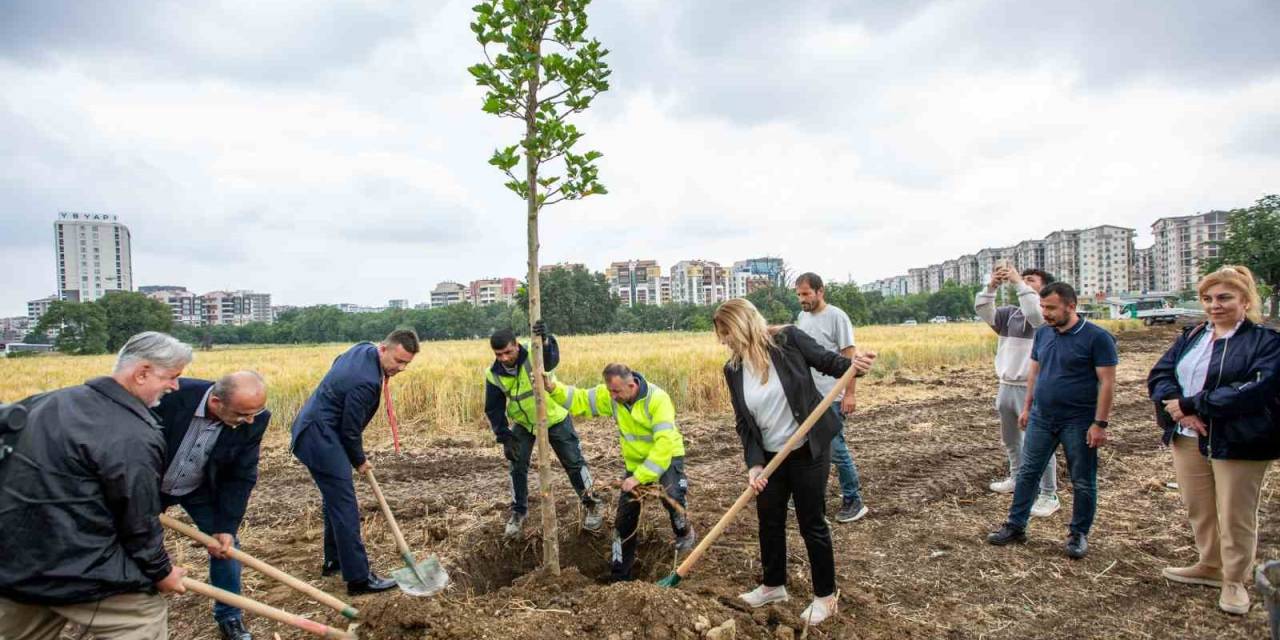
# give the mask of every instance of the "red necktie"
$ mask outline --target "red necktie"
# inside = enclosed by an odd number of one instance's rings
[[[401,452],[398,435],[398,424],[392,400],[392,396],[389,384],[389,378],[384,376],[383,392],[384,402],[386,408],[388,421],[392,430],[394,448],[397,453]]]

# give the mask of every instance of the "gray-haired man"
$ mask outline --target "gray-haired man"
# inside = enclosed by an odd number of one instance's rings
[[[180,504],[200,529],[220,543],[210,549],[209,576],[212,585],[235,594],[241,593],[240,563],[229,556],[230,548],[238,545],[236,534],[241,524],[251,492],[256,485],[261,443],[272,415],[266,410],[267,390],[264,379],[254,371],[241,371],[225,375],[216,382],[182,377],[177,391],[165,396],[156,410],[161,422],[167,446],[169,463],[161,480],[162,501],[165,506]],[[244,625],[240,609],[217,602],[212,611],[223,640],[252,640],[252,636]]]
[[[1003,265],[995,269],[985,289],[978,292],[975,302],[975,311],[998,335],[995,368],[999,383],[996,399],[996,407],[1001,423],[1001,437],[1008,459],[1009,477],[990,484],[990,489],[996,493],[1012,494],[1022,461],[1023,433],[1017,422],[1026,398],[1033,338],[1037,329],[1045,324],[1040,307],[1039,290],[1054,281],[1054,277],[1039,269],[1016,270]],[[1061,508],[1056,492],[1056,461],[1052,456],[1040,480],[1040,492],[1031,511],[1032,516],[1047,517]],[[996,307],[994,303],[997,290],[1005,283],[1016,292],[1018,304]]]
[[[114,640],[154,640],[167,638],[167,604],[156,591],[182,593],[185,569],[173,566],[163,545],[163,531],[158,521],[161,505],[159,485],[165,459],[165,441],[150,407],[156,406],[164,394],[178,388],[178,378],[192,358],[190,347],[163,333],[147,332],[132,337],[121,350],[112,376],[89,379],[85,384],[37,395],[21,401],[30,414],[12,455],[0,463],[0,532],[0,638],[7,640],[54,640],[68,621],[84,626],[89,634]]]

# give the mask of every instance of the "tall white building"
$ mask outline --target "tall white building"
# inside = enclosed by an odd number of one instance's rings
[[[468,287],[459,283],[450,281],[442,281],[436,285],[430,294],[431,307],[436,308],[469,301],[470,293]]]
[[[1135,230],[1111,225],[1104,225],[1078,231],[1078,279],[1072,283],[1081,297],[1093,297],[1099,294],[1124,293],[1132,290],[1130,277],[1133,260]]]
[[[671,286],[671,299],[676,302],[701,305],[718,303],[727,299],[728,287],[728,270],[713,261],[697,260],[684,260],[672,267],[670,276]]]
[[[27,302],[27,317],[30,324],[33,328],[38,323],[40,319],[49,309],[50,305],[54,302],[60,299],[56,296],[50,296]]]
[[[270,294],[241,290],[232,292],[226,291],[213,291],[200,296],[202,306],[203,324],[207,326],[228,325],[240,326],[252,322],[272,323],[273,319]]]
[[[130,233],[126,226],[118,222],[118,216],[107,214],[60,212],[54,224],[57,265],[57,294],[59,299],[84,302],[96,300],[109,291],[133,291],[132,277]]]
[[[663,279],[660,266],[656,260],[630,260],[612,262],[605,272],[611,293],[628,306],[645,305],[659,305],[668,301],[662,289]]]
[[[1189,216],[1160,218],[1151,225],[1154,238],[1151,259],[1154,273],[1155,287],[1158,291],[1177,292],[1194,288],[1200,277],[1200,271],[1205,261],[1218,256],[1218,248],[1214,243],[1226,239],[1227,224],[1229,213],[1225,211],[1213,211]]]

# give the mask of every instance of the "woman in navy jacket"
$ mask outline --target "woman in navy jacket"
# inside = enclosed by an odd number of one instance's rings
[[[1148,386],[1165,444],[1172,448],[1175,471],[1183,500],[1187,509],[1200,558],[1190,567],[1165,567],[1161,574],[1170,581],[1220,587],[1219,607],[1226,612],[1244,615],[1251,605],[1244,585],[1257,549],[1257,509],[1262,484],[1270,461],[1280,457],[1280,427],[1277,423],[1277,386],[1280,382],[1280,333],[1259,324],[1261,303],[1251,272],[1243,266],[1227,266],[1202,278],[1197,289],[1209,320],[1184,331],[1148,375]]]
[[[834,411],[827,411],[808,433],[807,441],[796,447],[768,480],[760,476],[766,463],[781,452],[782,445],[822,400],[812,379],[811,368],[838,378],[850,368],[852,360],[825,349],[804,332],[790,325],[771,331],[757,309],[746,299],[731,299],[718,308],[713,319],[717,336],[734,353],[723,369],[736,418],[736,430],[743,444],[749,484],[756,490],[763,583],[740,597],[753,607],[786,600],[786,538],[787,502],[794,497],[797,521],[808,552],[815,598],[800,616],[815,626],[836,612],[834,561],[830,532],[825,517],[825,492],[830,466],[830,442],[844,425]],[[865,370],[867,359],[858,361],[859,370]]]

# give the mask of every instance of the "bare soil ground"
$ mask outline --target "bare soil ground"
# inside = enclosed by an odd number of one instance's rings
[[[1101,453],[1099,509],[1088,558],[1072,562],[1061,551],[1071,507],[1070,486],[1060,459],[1061,512],[1032,522],[1026,546],[988,547],[983,536],[1003,521],[1010,498],[987,491],[987,484],[1006,472],[993,405],[994,383],[989,368],[952,368],[870,384],[847,431],[872,514],[858,523],[833,525],[841,603],[839,617],[807,632],[813,638],[1257,638],[1265,635],[1266,614],[1257,604],[1247,617],[1227,616],[1216,609],[1217,590],[1169,583],[1159,575],[1160,567],[1194,560],[1191,533],[1176,489],[1168,451],[1161,450],[1144,384],[1146,371],[1175,335],[1168,329],[1121,334],[1119,384],[1110,445]],[[451,590],[432,598],[413,598],[397,592],[354,598],[365,619],[358,632],[363,640],[435,638],[579,638],[692,640],[732,619],[737,638],[800,637],[799,614],[811,596],[803,543],[793,529],[789,536],[792,601],[750,611],[735,596],[755,586],[760,576],[754,511],[747,509],[678,589],[661,589],[651,582],[673,570],[672,535],[661,507],[646,506],[642,522],[637,583],[605,585],[610,535],[582,532],[573,491],[557,465],[555,492],[561,523],[561,577],[535,572],[542,549],[535,515],[518,541],[501,539],[508,495],[505,460],[485,435],[438,438],[427,449],[403,453],[382,452],[373,458],[381,482],[415,551],[438,554],[455,579]],[[345,599],[340,578],[320,578],[321,521],[319,495],[303,468],[284,451],[267,451],[242,535],[242,548]],[[744,487],[744,467],[729,416],[683,417],[678,421],[686,439],[691,518],[706,533]],[[247,569],[245,594],[284,609],[341,627],[340,616]],[[359,482],[365,541],[375,565],[384,575],[399,566],[393,543],[368,488]],[[599,486],[620,471],[615,431],[609,422],[577,425]],[[170,617],[174,637],[190,640],[218,638],[205,600],[189,595],[176,599]],[[1280,558],[1276,470],[1272,469],[1262,497],[1259,559]],[[202,549],[170,537],[171,549],[202,578],[206,559]],[[249,624],[259,638],[303,636],[292,628],[250,617]],[[839,506],[838,487],[832,474],[829,509]],[[614,491],[602,486],[611,521]]]

